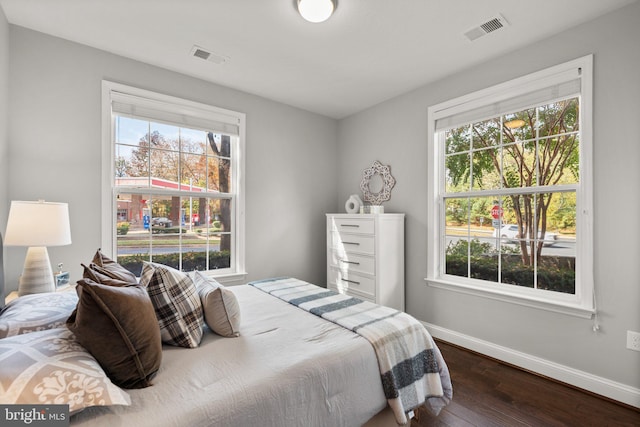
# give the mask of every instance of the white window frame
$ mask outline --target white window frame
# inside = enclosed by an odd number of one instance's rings
[[[233,200],[233,222],[231,236],[232,264],[229,269],[210,270],[206,273],[213,276],[223,284],[235,284],[243,282],[247,274],[245,268],[245,222],[244,177],[245,163],[244,159],[245,139],[245,114],[146,90],[130,86],[103,80],[102,85],[102,201],[101,239],[103,251],[113,257],[116,252],[116,223],[117,207],[114,166],[115,146],[114,142],[115,122],[112,106],[113,100],[123,96],[138,97],[144,105],[162,105],[162,109],[172,114],[181,115],[194,123],[205,121],[215,121],[220,128],[227,124],[238,129],[238,146],[234,148],[231,167],[234,172],[232,176]],[[189,127],[189,121],[185,121],[184,127]],[[149,189],[139,189],[145,192]]]
[[[593,56],[589,55],[429,107],[428,112],[429,181],[427,186],[428,206],[427,230],[428,238],[427,276],[425,280],[429,286],[513,303],[590,319],[595,311],[593,272],[593,206],[592,113],[593,109],[592,82]],[[576,294],[566,294],[448,275],[444,273],[443,255],[445,247],[445,222],[442,213],[445,174],[444,167],[444,144],[436,128],[436,121],[455,116],[463,117],[465,113],[480,110],[496,103],[576,79],[576,75],[580,80],[580,100],[581,104],[580,129],[580,182],[576,188],[577,205],[576,210]],[[497,116],[508,111],[497,111]]]

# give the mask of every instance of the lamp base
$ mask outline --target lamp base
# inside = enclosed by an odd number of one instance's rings
[[[53,273],[51,265],[46,247],[29,247],[24,264],[23,272],[19,282],[18,295],[20,296],[37,293],[48,292],[55,292],[55,287]]]

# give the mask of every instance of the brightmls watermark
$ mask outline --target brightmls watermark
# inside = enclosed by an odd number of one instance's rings
[[[9,427],[18,426],[55,427],[69,427],[70,423],[69,418],[69,405],[32,405],[26,404],[4,405],[0,404],[0,425]]]

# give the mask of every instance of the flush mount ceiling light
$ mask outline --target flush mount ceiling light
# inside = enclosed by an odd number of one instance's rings
[[[336,7],[337,0],[297,0],[297,7],[300,14],[307,21],[314,23],[318,23],[326,21],[333,13]]]

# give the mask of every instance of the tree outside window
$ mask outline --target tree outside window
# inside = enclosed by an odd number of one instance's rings
[[[576,193],[574,185],[579,183],[580,159],[579,98],[573,97],[467,124],[444,132],[445,203],[446,233],[450,242],[446,250],[446,272],[453,275],[567,293],[575,293],[575,251]],[[492,206],[499,206],[501,215],[494,219],[491,214]]]

